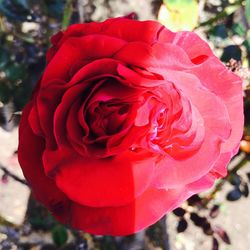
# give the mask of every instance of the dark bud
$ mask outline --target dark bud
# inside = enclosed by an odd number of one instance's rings
[[[229,237],[225,230],[218,226],[215,226],[214,228],[214,232],[227,244],[231,244],[230,238]]]
[[[244,183],[241,191],[244,196],[247,197],[249,196],[249,188],[247,183]]]
[[[212,228],[210,223],[208,222],[204,223],[202,226],[203,232],[207,235],[213,235],[214,232]]]
[[[212,246],[212,250],[219,250],[219,244],[218,240],[214,237],[213,236]]]
[[[247,86],[245,90],[246,97],[249,101],[250,99],[250,84],[248,85]]]
[[[187,229],[188,225],[187,221],[183,218],[183,219],[180,220],[177,226],[177,232],[179,233],[183,232]]]
[[[173,209],[173,212],[177,217],[183,217],[186,212],[186,210],[180,207],[178,209],[177,207],[174,211]]]
[[[195,213],[191,213],[190,218],[196,226],[201,227],[206,223],[207,223],[207,219],[204,217],[202,217]]]
[[[210,216],[211,218],[215,218],[219,215],[220,209],[219,205],[214,205],[210,211],[209,217]]]
[[[232,174],[229,179],[229,181],[232,185],[237,186],[239,186],[241,183],[241,177],[240,176],[236,174]]]
[[[42,246],[41,249],[42,250],[56,250],[57,248],[55,245],[51,244],[46,244]]]
[[[248,180],[250,183],[250,172],[248,172],[247,175]]]
[[[7,184],[9,179],[8,180],[8,175],[4,173],[1,178],[1,180],[3,184]]]
[[[239,188],[237,188],[231,191],[227,194],[226,199],[229,201],[235,201],[240,199],[242,195],[242,194]]]
[[[188,200],[188,204],[191,206],[201,202],[201,198],[197,195],[195,195],[191,196]]]
[[[125,16],[124,17],[124,18],[137,20],[138,18],[138,17],[137,13],[133,12],[131,12],[131,13]]]
[[[234,61],[238,61],[237,62],[241,60],[242,55],[242,51],[240,47],[236,45],[230,45],[226,47],[225,46],[223,53],[221,57],[221,60],[225,62],[229,62],[232,59],[234,59]],[[234,71],[233,69],[232,71]]]

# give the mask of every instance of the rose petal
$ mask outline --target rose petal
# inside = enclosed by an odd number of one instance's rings
[[[135,87],[137,86],[142,87],[156,87],[162,84],[164,84],[166,83],[163,78],[159,79],[160,78],[158,75],[158,80],[155,76],[155,79],[152,79],[146,78],[136,72],[121,64],[118,64],[117,69],[118,72],[120,76],[127,80],[127,82]]]
[[[155,162],[155,158],[144,158],[146,155],[139,155],[131,151],[127,151],[120,155],[115,157],[107,158],[98,160],[80,157],[76,158],[72,157],[70,161],[67,157],[56,173],[55,180],[59,188],[71,199],[80,204],[94,207],[115,206],[119,206],[127,204],[143,193],[150,183],[154,172]],[[54,159],[57,160],[57,152],[54,152]]]
[[[122,235],[129,235],[139,231],[140,230],[151,225],[161,218],[165,214],[180,206],[184,200],[188,199],[189,197],[198,192],[203,191],[213,185],[214,179],[210,175],[204,177],[198,181],[174,190],[172,189],[167,190],[150,188],[134,201],[126,206],[118,207],[111,207],[95,208],[83,206],[79,204],[73,203],[71,209],[71,222],[74,227],[90,233],[100,235],[104,234],[117,236]]]
[[[195,181],[201,178],[205,175],[212,169],[218,158],[220,154],[220,145],[221,141],[218,137],[214,136],[213,132],[207,130],[205,135],[204,142],[199,150],[189,158],[178,160],[176,160],[170,157],[166,157],[159,162],[156,169],[153,183],[155,187],[160,188],[177,188],[181,186]]]
[[[103,34],[114,37],[124,40],[128,42],[141,41],[150,44],[156,42],[157,38],[158,31],[162,29],[162,25],[159,23],[155,21],[145,21],[139,22],[135,20],[129,19],[119,18],[121,19],[117,19],[111,23],[109,22],[104,22],[103,25],[102,30],[102,34]]]
[[[170,81],[173,82],[176,87],[182,91],[184,96],[188,98],[190,101],[197,109],[199,111],[205,122],[205,127],[211,129],[215,135],[219,136],[223,140],[227,139],[230,135],[231,131],[231,126],[229,118],[228,112],[225,105],[220,98],[218,98],[215,94],[211,92],[202,85],[198,78],[193,75],[189,73],[166,70],[165,73],[165,78]],[[213,106],[209,105],[213,102]],[[193,91],[195,88],[195,92]]]
[[[208,44],[204,41],[197,35],[193,32],[183,31],[185,32],[180,32],[176,33],[176,35],[173,41],[173,44],[175,44],[181,47],[189,57],[192,62],[196,64],[200,64],[204,62],[211,56],[213,56],[213,53],[210,48]]]
[[[36,199],[48,207],[61,222],[66,223],[67,221],[67,216],[69,212],[69,205],[68,198],[58,189],[53,180],[45,176],[43,171],[42,160],[42,155],[45,145],[44,139],[41,137],[35,135],[32,131],[28,122],[28,116],[33,104],[31,101],[24,109],[22,112],[22,117],[19,128],[19,140],[18,155],[18,159],[22,167],[24,175],[28,182],[31,187]]]
[[[95,77],[99,78],[107,76],[113,76],[117,75],[117,66],[119,62],[116,60],[108,58],[104,58],[106,59],[101,59],[95,60],[92,62],[88,64],[83,67],[76,73],[68,84],[69,85],[73,85],[82,81],[92,79],[94,82],[95,78]]]
[[[72,66],[76,61],[81,60],[93,60],[110,57],[124,46],[126,42],[117,38],[114,38],[103,35],[91,35],[78,38],[70,38],[65,41],[59,50],[47,66],[45,70],[43,75],[41,84],[44,86],[50,81],[54,79],[70,80],[69,73]]]
[[[194,67],[194,64],[190,60],[185,52],[178,46],[171,44],[166,44],[156,43],[151,46],[145,43],[141,42],[131,42],[124,46],[117,52],[114,54],[113,58],[133,66],[144,68],[148,69],[150,71],[159,73],[159,69],[172,69],[179,70],[186,69]],[[136,50],[136,55],[134,54]],[[164,51],[164,53],[161,52]]]
[[[226,142],[222,144],[222,153],[232,152],[231,157],[238,151],[240,138],[242,137],[244,119],[243,110],[243,99],[242,82],[240,78],[236,75],[225,68],[223,64],[216,58],[212,57],[204,63],[199,66],[192,71],[192,75],[193,74],[200,78],[203,85],[214,93],[223,100],[227,109],[230,120],[232,131],[230,137]],[[203,73],[205,69],[206,74]]]

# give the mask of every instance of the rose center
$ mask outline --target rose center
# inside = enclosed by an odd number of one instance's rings
[[[130,109],[130,105],[126,103],[120,103],[116,101],[116,102],[112,100],[111,101],[105,102],[97,102],[92,104],[87,113],[87,121],[89,122],[89,126],[91,129],[90,133],[91,137],[96,138],[102,136],[108,135],[112,135],[118,133],[122,128],[125,120],[128,114]]]

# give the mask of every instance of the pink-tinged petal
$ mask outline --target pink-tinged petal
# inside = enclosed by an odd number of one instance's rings
[[[170,69],[181,70],[187,68],[192,68],[195,66],[190,60],[190,59],[182,48],[174,44],[165,43],[154,43],[152,47],[153,53],[159,62],[158,64],[161,68],[163,67],[167,67],[165,68]],[[155,67],[154,64],[153,67]],[[156,67],[158,67],[157,64]]]
[[[70,80],[69,73],[72,66],[76,61],[83,60],[93,60],[112,57],[112,55],[122,48],[126,43],[126,42],[117,38],[114,38],[103,35],[91,35],[77,38],[70,38],[65,41],[59,50],[47,66],[47,67],[43,75],[41,84],[44,86],[50,81],[54,79],[61,79],[66,81]]]
[[[157,165],[154,178],[153,185],[158,188],[177,188],[181,186],[195,181],[199,179],[203,176],[207,174],[213,167],[219,157],[220,153],[220,148],[221,140],[216,136],[214,134],[211,130],[207,129],[204,140],[204,142],[199,150],[194,154],[188,158],[179,160],[174,160],[171,156],[163,158]]]
[[[211,56],[213,56],[213,53],[208,44],[204,41],[196,34],[193,32],[183,31],[185,32],[180,32],[176,33],[176,35],[173,41],[173,44],[180,46],[194,64],[200,64],[204,62]]]
[[[35,135],[31,129],[28,120],[29,113],[32,107],[32,101],[23,110],[20,124],[19,129],[19,136],[18,159],[25,177],[30,185],[35,196],[37,200],[47,206],[58,219],[64,223],[68,222],[67,221],[67,216],[69,212],[69,202],[67,197],[58,189],[53,180],[49,178],[45,175],[43,171],[42,160],[42,155],[45,145],[44,139],[41,137]]]
[[[206,143],[205,138],[205,130],[204,122],[202,117],[195,107],[192,107],[192,112],[188,112],[190,113],[185,115],[189,116],[188,115],[192,116],[192,121],[191,126],[188,131],[174,135],[172,131],[169,142],[170,147],[167,146],[165,150],[170,156],[177,160],[181,160],[189,157],[192,155],[197,153],[203,143]],[[177,130],[178,128],[179,127],[175,125]]]
[[[151,46],[145,43],[141,42],[131,42],[126,45],[122,48],[116,53],[114,54],[113,58],[118,60],[131,66],[139,67],[147,69],[149,71],[159,73],[159,69],[163,70],[166,69],[173,69],[177,70],[188,69],[194,67],[194,64],[190,60],[184,51],[178,46],[171,44],[156,43]],[[164,53],[161,52],[164,51]]]
[[[227,152],[229,153],[222,153],[219,158],[216,162],[211,171],[213,174],[217,176],[217,178],[225,177],[227,174],[227,167],[230,161],[232,156],[232,152]]]
[[[243,100],[242,81],[238,76],[226,69],[224,65],[215,57],[211,57],[211,58],[191,71],[190,73],[197,76],[205,87],[210,90],[218,96],[224,102],[229,114],[230,122],[232,129],[230,137],[226,142],[222,144],[222,153],[232,152],[232,156],[237,153],[239,146],[239,141],[242,136],[244,119],[243,110]],[[206,72],[206,74],[203,73]]]
[[[205,88],[199,80],[199,79],[190,73],[181,72],[166,70],[165,73],[165,78],[170,81],[173,82],[176,87],[183,92],[183,95],[189,99],[191,103],[195,106],[200,113],[204,120],[206,128],[210,129],[214,132],[214,136],[219,136],[223,141],[229,138],[231,131],[231,126],[228,112],[226,107],[222,100],[216,95],[208,89]],[[213,104],[211,107],[211,103]]]
[[[190,196],[197,193],[203,192],[205,190],[209,189],[213,186],[216,179],[216,177],[212,174],[210,172],[208,173],[196,181],[191,183],[186,186],[186,190],[187,190],[192,193],[191,194]]]
[[[143,154],[142,155],[131,151],[127,151],[118,156],[101,159],[85,158],[80,156],[78,157],[67,158],[59,164],[59,167],[55,175],[55,180],[59,188],[72,200],[80,204],[93,207],[115,206],[119,206],[127,204],[133,201],[137,197],[143,193],[150,183],[154,172],[155,164],[155,157],[150,158]],[[57,152],[54,152],[54,159],[57,160]]]
[[[171,31],[164,26],[163,25],[161,29],[158,33],[158,37],[157,42],[162,43],[173,43],[173,41],[177,33]]]

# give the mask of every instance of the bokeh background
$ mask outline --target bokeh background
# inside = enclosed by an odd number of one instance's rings
[[[250,12],[250,0],[122,0],[44,0],[40,1],[28,0],[0,0],[0,249],[7,250],[14,249],[31,250],[69,249],[88,250],[86,249],[115,250],[213,250],[221,249],[228,250],[250,250],[250,204],[249,193],[250,171]],[[134,12],[137,19],[142,20],[150,19],[157,20],[173,31],[184,30],[193,30],[209,43],[217,56],[233,71],[243,79],[245,118],[245,127],[240,150],[229,165],[229,172],[227,177],[217,182],[212,190],[192,197],[179,208],[163,218],[156,224],[137,234],[126,237],[95,236],[66,227],[55,221],[48,211],[34,200],[20,170],[16,155],[18,136],[17,128],[22,109],[27,102],[35,85],[45,66],[45,54],[50,44],[49,40],[51,35],[73,23],[96,21],[102,21],[107,18],[127,15]]]

